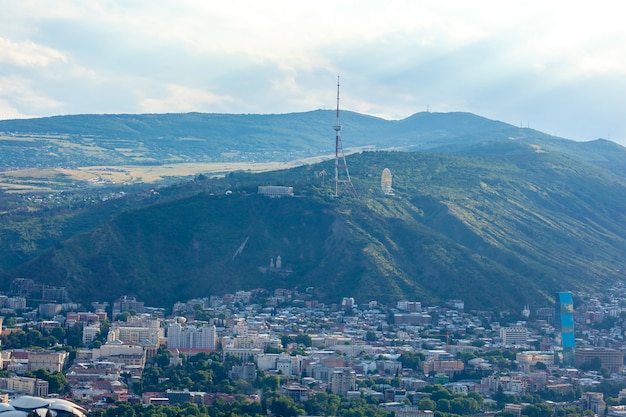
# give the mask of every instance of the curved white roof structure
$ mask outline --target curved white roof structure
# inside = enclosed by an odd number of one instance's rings
[[[81,417],[85,417],[85,409],[78,405],[66,400],[54,398],[44,398],[29,396],[23,396],[12,400],[7,404],[0,405],[0,417],[25,417],[30,412],[36,410],[36,413],[42,417],[47,416],[49,410],[53,416]]]

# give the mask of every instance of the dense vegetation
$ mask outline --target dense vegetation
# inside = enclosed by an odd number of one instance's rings
[[[30,278],[40,283],[67,287],[72,298],[80,302],[105,301],[130,293],[153,305],[167,306],[178,300],[254,288],[313,288],[312,296],[332,303],[353,295],[359,303],[374,299],[388,303],[404,297],[430,303],[452,298],[463,298],[469,307],[513,307],[547,304],[553,290],[602,287],[622,278],[626,248],[626,172],[624,148],[606,141],[576,143],[467,114],[420,113],[402,121],[391,122],[346,112],[344,127],[365,145],[384,131],[390,138],[375,142],[383,147],[398,140],[411,149],[430,152],[366,152],[349,156],[348,163],[358,197],[329,198],[334,170],[333,160],[260,175],[234,171],[222,179],[200,175],[194,180],[152,190],[103,190],[63,195],[34,203],[28,196],[22,202],[0,195],[0,289],[8,290],[14,277]],[[311,135],[327,128],[328,111],[287,115],[253,116],[200,115],[81,116],[2,122],[0,128],[14,135],[68,134],[68,141],[89,140],[106,155],[103,139],[126,136],[135,145],[159,131],[161,136],[150,144],[204,135],[241,137],[238,148],[274,149],[284,135],[296,135],[281,146],[317,146]],[[298,198],[268,199],[257,194],[258,185],[292,185]],[[383,196],[379,185],[382,168],[392,169],[394,196]],[[269,269],[270,261],[281,255],[283,269]],[[317,125],[299,136],[294,132],[307,124]],[[151,156],[164,162],[164,153]],[[183,146],[167,150],[191,151]]]
[[[338,302],[338,297],[353,296],[362,302],[374,299],[387,302],[407,297],[429,302],[461,297],[470,306],[520,306],[527,303],[549,303],[546,295],[556,290],[605,285],[621,277],[626,249],[626,180],[596,166],[556,154],[535,152],[520,145],[513,154],[468,156],[391,152],[368,152],[348,158],[358,196],[329,199],[330,188],[316,172],[333,170],[331,162],[263,174],[234,173],[222,179],[202,179],[159,190],[157,195],[122,197],[90,211],[50,213],[47,221],[51,230],[82,217],[96,229],[77,234],[3,275],[5,287],[16,277],[30,277],[50,285],[66,286],[77,300],[111,299],[124,294],[134,294],[154,305],[170,305],[175,301],[251,288],[314,288],[315,297]],[[46,229],[38,216],[30,225],[21,221],[5,223],[1,229],[21,245],[38,244],[31,236]],[[258,184],[289,184],[301,198],[270,199],[256,194]],[[380,190],[380,173],[385,166],[393,170],[395,196],[383,196]],[[270,259],[282,258],[283,270],[269,270]]]

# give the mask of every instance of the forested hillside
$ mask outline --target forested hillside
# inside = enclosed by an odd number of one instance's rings
[[[365,152],[347,158],[358,197],[329,198],[330,180],[320,172],[333,172],[333,161],[263,174],[233,173],[225,178],[204,178],[160,190],[129,206],[118,200],[119,211],[98,223],[97,227],[77,234],[43,251],[40,255],[3,273],[2,280],[5,288],[14,277],[28,277],[53,285],[65,285],[77,300],[111,299],[122,294],[134,294],[150,304],[161,305],[194,297],[254,288],[311,288],[315,297],[331,303],[349,295],[361,302],[376,300],[390,302],[403,298],[416,299],[428,303],[454,298],[464,299],[469,307],[518,307],[525,304],[547,305],[552,291],[601,288],[624,278],[626,245],[626,181],[614,164],[610,170],[570,155],[545,151],[516,140],[477,148],[466,156],[417,152]],[[292,185],[297,197],[272,199],[257,194],[258,185]],[[385,197],[380,190],[380,174],[385,166],[392,171],[394,195]],[[281,256],[282,268],[271,268],[269,263]]]

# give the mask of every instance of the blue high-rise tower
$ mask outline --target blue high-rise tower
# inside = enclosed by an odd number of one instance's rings
[[[555,349],[559,360],[562,366],[572,366],[574,362],[575,347],[574,324],[574,315],[573,298],[571,292],[558,292],[555,298],[555,322],[556,344]]]

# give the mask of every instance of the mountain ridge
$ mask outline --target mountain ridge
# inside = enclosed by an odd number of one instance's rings
[[[255,288],[314,288],[313,295],[326,302],[339,302],[338,296],[354,297],[360,302],[417,299],[429,304],[452,298],[464,299],[469,308],[548,305],[551,293],[565,289],[597,290],[623,279],[620,272],[626,267],[622,254],[626,252],[626,216],[621,208],[626,205],[626,181],[596,166],[564,156],[536,152],[528,146],[526,154],[469,156],[397,152],[366,152],[348,157],[359,197],[330,198],[314,172],[332,169],[332,161],[264,174],[233,173],[225,178],[199,180],[177,186],[186,193],[150,197],[154,201],[136,209],[127,209],[91,231],[80,233],[1,276],[4,283],[18,277],[34,277],[71,288],[76,299],[113,298],[121,292],[132,293],[152,304],[163,305],[202,294],[208,295]],[[255,193],[259,184],[280,184],[293,186],[299,198],[270,199]],[[383,196],[377,174],[389,166],[394,174],[394,196]],[[291,271],[267,271],[271,260],[279,256]]]
[[[221,161],[283,161],[322,155],[334,152],[334,134],[335,112],[330,110],[316,110],[308,112],[259,115],[253,114],[183,113],[158,114],[82,115],[52,116],[47,118],[6,120],[0,121],[0,159],[6,167],[79,166]],[[562,152],[576,152],[586,143],[585,149],[587,153],[605,152],[602,147],[588,142],[575,142],[464,112],[443,113],[419,112],[401,120],[387,120],[344,110],[341,114],[343,141],[345,149],[366,147],[443,152],[463,152],[464,147],[488,142],[514,140],[527,142],[538,141],[548,150],[557,149]]]
[[[355,297],[359,302],[416,299],[428,304],[452,298],[463,298],[469,307],[519,308],[523,305],[548,305],[553,291],[578,289],[596,291],[624,280],[626,244],[626,148],[608,141],[575,142],[466,113],[418,113],[398,122],[348,112],[342,113],[344,145],[359,137],[355,145],[370,149],[346,156],[358,197],[329,198],[334,159],[289,169],[255,174],[241,170],[215,179],[208,175],[143,192],[133,192],[85,209],[62,207],[44,212],[6,212],[0,225],[0,288],[7,289],[13,278],[28,277],[50,285],[67,286],[73,298],[85,303],[101,296],[105,301],[131,293],[152,304],[164,305],[197,296],[255,288],[312,288],[312,295],[325,302],[339,302],[338,297]],[[333,138],[334,111],[319,111],[262,117],[229,115],[229,122],[197,136],[204,124],[193,125],[193,120],[211,117],[201,114],[175,115],[177,133],[171,140],[147,135],[135,139],[141,130],[109,117],[91,119],[104,123],[108,138],[63,132],[35,137],[13,132],[0,139],[0,154],[9,155],[12,146],[46,157],[53,167],[80,154],[75,167],[98,158],[112,166],[138,159],[148,164],[217,158],[250,161],[262,154],[268,160],[279,154],[286,159],[321,153]],[[293,186],[297,198],[273,200],[256,194],[259,184]],[[394,196],[381,195],[380,174],[385,167],[392,171]],[[290,271],[269,268],[278,255]],[[138,127],[153,119],[130,115],[124,119],[142,119]],[[163,121],[149,129],[162,129],[169,122]],[[0,132],[8,127],[0,122]]]

